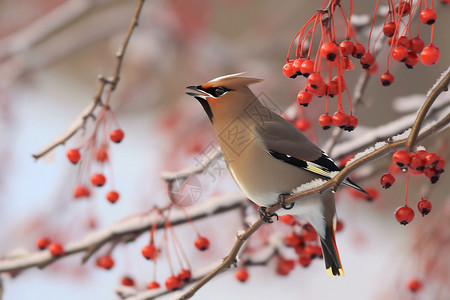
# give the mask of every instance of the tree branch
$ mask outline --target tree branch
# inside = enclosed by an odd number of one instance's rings
[[[86,252],[83,263],[102,246],[111,241],[118,240],[128,241],[133,240],[138,236],[151,228],[156,220],[156,215],[151,215],[138,215],[124,220],[105,229],[90,233],[80,240],[75,242],[69,243],[65,248],[65,254],[59,257],[52,257],[49,251],[41,251],[24,255],[12,257],[3,257],[0,261],[0,272],[18,271],[33,267],[37,267],[42,268],[63,257],[82,252]],[[246,202],[245,198],[240,194],[230,194],[210,198],[208,201],[186,209],[186,212],[192,220],[202,219],[210,216],[227,212],[238,208]],[[170,223],[175,226],[187,223],[186,215],[181,211],[173,211],[170,215]],[[164,220],[158,220],[157,229],[164,228]]]
[[[138,20],[145,0],[139,0],[135,11],[124,40],[120,49],[116,56],[117,60],[114,70],[114,74],[111,78],[107,78],[101,75],[99,77],[99,83],[96,94],[93,100],[83,111],[66,131],[64,134],[57,138],[37,153],[32,155],[37,160],[58,146],[63,144],[73,136],[81,129],[84,128],[89,117],[92,116],[96,107],[102,104],[101,101],[105,88],[108,84],[108,88],[103,105],[108,106],[111,94],[117,86],[119,81],[121,68],[123,61],[126,49],[134,29],[138,24]]]

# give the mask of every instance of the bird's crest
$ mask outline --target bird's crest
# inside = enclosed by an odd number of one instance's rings
[[[245,73],[243,72],[239,73],[237,73],[218,77],[202,85],[202,89],[206,89],[214,87],[223,86],[230,88],[232,88],[240,86],[246,86],[263,81],[263,79],[241,76]]]

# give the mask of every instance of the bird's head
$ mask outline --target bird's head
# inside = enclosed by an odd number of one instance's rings
[[[232,105],[236,108],[238,108],[240,102],[244,101],[250,92],[247,85],[263,81],[262,79],[246,77],[242,76],[244,73],[239,73],[235,74],[227,75],[216,78],[201,85],[185,87],[190,90],[185,94],[192,96],[199,101],[212,121],[213,115],[212,106]]]

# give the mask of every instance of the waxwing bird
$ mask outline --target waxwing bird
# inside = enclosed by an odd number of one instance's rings
[[[291,194],[294,189],[317,178],[330,179],[333,172],[341,171],[333,161],[317,146],[313,143],[292,124],[262,104],[248,86],[263,80],[244,76],[240,73],[219,77],[199,86],[188,86],[188,95],[192,96],[199,101],[211,121],[218,138],[227,166],[233,178],[239,187],[248,198],[263,208],[276,204],[282,196]],[[334,230],[336,222],[334,196],[331,190],[322,194],[304,198],[296,202],[293,207],[283,207],[278,214],[292,214],[302,217],[314,227],[320,238],[326,268],[329,275],[344,275],[336,244]],[[345,184],[363,192],[365,191],[347,179]]]

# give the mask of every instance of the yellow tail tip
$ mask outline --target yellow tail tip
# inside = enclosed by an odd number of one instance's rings
[[[344,276],[344,272],[343,269],[339,268],[338,270],[338,274],[333,274],[333,273],[331,266],[330,268],[326,269],[327,275],[332,276]]]

